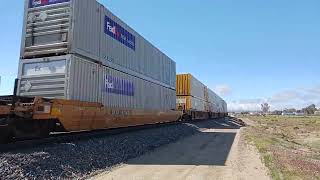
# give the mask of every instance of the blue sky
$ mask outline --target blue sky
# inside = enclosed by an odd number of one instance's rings
[[[320,107],[320,1],[316,0],[301,1],[297,0],[270,0],[266,1],[252,0],[218,0],[188,1],[169,0],[153,1],[137,0],[133,1],[123,0],[99,0],[109,9],[160,49],[177,62],[177,73],[190,72],[214,90],[223,96],[228,102],[230,109],[237,110],[258,109],[260,102],[268,102],[275,108],[295,107],[300,108],[314,102]],[[4,25],[0,30],[2,40],[0,46],[2,56],[0,70],[1,79],[0,94],[6,94],[12,91],[13,80],[16,75],[19,55],[22,24],[23,2],[19,1],[10,2],[10,7],[0,6],[0,16]]]

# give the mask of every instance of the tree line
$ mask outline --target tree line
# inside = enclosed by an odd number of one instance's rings
[[[315,104],[312,104],[308,106],[304,108],[303,108],[300,110],[298,110],[294,108],[289,108],[282,111],[279,111],[277,110],[272,113],[278,114],[282,114],[282,112],[287,113],[303,113],[309,115],[315,114],[316,111],[320,111],[320,109],[317,109]],[[270,106],[268,103],[265,103],[261,104],[261,109],[263,113],[265,113],[269,112]]]

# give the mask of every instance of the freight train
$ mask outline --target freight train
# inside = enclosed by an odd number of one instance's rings
[[[184,114],[183,115],[184,119],[199,119],[218,118],[227,116],[227,105],[225,101],[196,78],[190,74],[180,74],[176,76],[176,87],[177,105],[176,110],[182,110]]]
[[[189,74],[176,75],[176,65],[174,61],[155,47],[106,8],[94,0],[61,0],[57,1],[25,0],[25,9],[18,79],[15,81],[14,96],[0,96],[0,140],[5,141],[23,137],[42,137],[47,136],[52,132],[67,132],[86,131],[134,126],[178,121],[185,120],[215,118],[227,116],[227,106],[226,102],[193,76]]]

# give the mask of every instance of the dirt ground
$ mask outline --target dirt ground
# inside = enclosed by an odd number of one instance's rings
[[[255,180],[258,178],[260,180],[269,179],[267,168],[262,164],[259,154],[256,148],[246,143],[243,134],[243,128],[237,128],[227,125],[223,128],[202,128],[201,132],[172,144],[156,149],[155,151],[135,159],[131,159],[127,163],[115,168],[110,171],[102,173],[92,178],[96,180],[112,179],[139,180],[164,180],[177,179],[204,180],[209,179],[234,180],[232,179]]]
[[[245,139],[255,145],[259,151],[264,162],[268,168],[273,179],[320,179],[320,117],[314,116],[297,117],[283,116],[246,116],[241,118],[249,125],[245,131]]]

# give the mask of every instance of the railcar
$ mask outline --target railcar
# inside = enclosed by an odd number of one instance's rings
[[[221,118],[227,116],[227,106],[224,100],[223,100],[190,74],[177,75],[176,109],[166,110],[153,110],[137,109],[125,107],[116,107],[97,102],[89,102],[76,100],[52,98],[17,96],[18,87],[21,80],[16,79],[14,96],[4,96],[0,97],[0,142],[8,142],[17,139],[40,137],[45,137],[54,132],[75,132],[117,128],[153,124],[178,121]],[[210,101],[209,96],[215,96],[214,101]],[[199,90],[203,88],[203,92],[195,91],[196,86]],[[201,96],[207,99],[200,99]],[[191,85],[198,84],[200,86]]]
[[[176,76],[176,91],[177,95],[176,104],[176,109],[184,112],[184,118],[189,119],[199,119],[218,118],[227,116],[227,106],[226,102],[209,88],[191,74],[180,74]]]
[[[38,97],[33,98],[29,97],[9,96],[0,97],[0,142],[9,142],[15,139],[20,139],[46,137],[55,132],[73,132],[99,130],[144,125],[171,122],[181,120],[182,113],[178,111],[157,111],[135,110],[123,108],[114,108],[106,107],[100,103],[84,102],[72,100],[54,99],[49,99]]]
[[[0,97],[0,141],[8,141],[15,139],[34,137],[44,137],[53,132],[73,132],[126,127],[186,120],[213,118],[226,116],[226,105],[224,101],[191,75],[183,75],[191,80],[182,81],[176,75],[176,63],[121,20],[96,0],[71,0],[45,1],[25,0],[25,8],[21,48],[18,74],[13,95]],[[198,83],[198,85],[188,85],[188,83]]]

